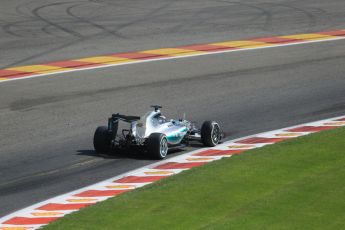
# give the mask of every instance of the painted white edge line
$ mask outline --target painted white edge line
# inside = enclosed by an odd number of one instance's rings
[[[99,63],[105,65],[100,66],[88,67],[61,71],[57,72],[38,74],[32,75],[25,77],[14,78],[12,79],[0,80],[0,84],[6,82],[26,79],[42,77],[47,76],[56,75],[66,73],[77,72],[87,70],[99,69],[125,65],[136,64],[150,62],[167,60],[185,58],[200,56],[220,54],[223,53],[227,53],[243,51],[255,50],[271,48],[290,46],[306,44],[312,43],[316,43],[332,41],[341,40],[345,39],[345,37],[337,37],[333,38],[325,38],[321,40],[313,40],[300,42],[296,42],[284,44],[280,44],[268,43],[268,46],[257,47],[249,48],[241,48],[233,50],[213,51],[200,51],[205,53],[192,54],[183,56],[177,56],[157,58],[147,59],[143,60],[137,59],[133,60],[133,62],[129,62],[113,64]],[[141,50],[136,52],[142,52]],[[45,64],[40,64],[43,65]]]
[[[25,208],[14,212],[5,216],[0,219],[0,227],[13,227],[19,225],[11,225],[1,224],[7,220],[17,216],[26,216],[39,207],[46,204],[53,202],[59,202],[66,203],[66,199],[75,194],[85,191],[89,189],[97,189],[97,187],[104,187],[104,185],[108,185],[114,181],[127,176],[140,174],[148,170],[155,170],[154,167],[163,164],[167,162],[179,162],[183,161],[183,158],[188,157],[195,153],[201,152],[205,150],[212,149],[221,149],[230,144],[245,139],[252,138],[250,137],[266,136],[273,133],[286,132],[285,130],[303,126],[325,126],[324,123],[336,120],[341,118],[345,118],[345,115],[335,117],[311,122],[309,122],[300,124],[265,132],[260,133],[238,138],[232,140],[228,140],[221,144],[215,147],[211,148],[202,148],[160,161],[154,163],[119,175],[102,181],[70,192],[48,199]],[[148,183],[132,183],[137,187],[141,187],[152,183],[150,182]],[[177,169],[179,170],[171,169],[166,171],[174,171],[173,175],[186,170]],[[66,211],[58,211],[63,213],[63,215],[74,212],[79,210],[70,210]],[[34,229],[38,228],[46,224],[41,225],[27,225]],[[253,148],[259,148],[266,145],[270,145],[270,143],[266,144],[259,144]],[[97,202],[105,200],[112,197],[97,198]],[[210,156],[216,160],[220,159],[223,157],[218,157]],[[302,132],[306,135],[313,132]],[[340,127],[345,125],[338,125]],[[236,145],[240,145],[237,142]]]

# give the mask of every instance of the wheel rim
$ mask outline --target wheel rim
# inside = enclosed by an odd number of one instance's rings
[[[216,144],[219,142],[220,136],[220,129],[218,125],[219,124],[214,124],[213,127],[211,136],[212,140],[213,143]]]
[[[160,154],[163,158],[164,157],[167,155],[168,149],[168,145],[167,140],[166,138],[162,138],[161,140],[160,147]]]

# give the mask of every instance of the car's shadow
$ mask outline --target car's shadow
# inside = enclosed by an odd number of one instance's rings
[[[77,155],[88,156],[97,157],[105,159],[125,159],[146,160],[156,160],[149,156],[149,154],[141,151],[133,151],[135,150],[127,151],[123,150],[119,151],[112,151],[108,153],[101,153],[101,154],[92,149],[85,149],[81,150],[77,150]],[[182,154],[182,153],[190,151],[204,147],[201,143],[192,143],[186,148],[174,148],[168,151],[168,157],[176,156]]]
[[[149,154],[144,152],[138,151],[130,151],[132,152],[126,151],[116,152],[102,153],[98,153],[94,150],[77,150],[77,155],[89,156],[101,158],[106,159],[126,159],[145,160],[157,160],[147,155]],[[168,152],[168,157],[171,156],[184,152],[185,149],[173,149]]]

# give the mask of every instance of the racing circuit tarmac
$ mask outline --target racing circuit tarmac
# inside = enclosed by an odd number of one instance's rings
[[[93,153],[92,138],[96,126],[104,124],[111,113],[116,112],[140,115],[148,110],[150,104],[162,104],[167,117],[176,117],[186,112],[188,119],[200,122],[207,119],[218,120],[227,134],[233,138],[310,121],[341,115],[345,114],[345,40],[228,53],[136,64],[54,75],[46,77],[0,83],[0,216],[40,201],[119,174],[153,162],[147,158],[133,155],[97,156]],[[149,0],[145,5],[141,2],[113,1],[79,1],[66,3],[62,1],[6,1],[0,11],[2,29],[0,33],[0,68],[110,53],[245,38],[319,31],[328,29],[345,28],[344,2],[315,0],[303,1],[253,1],[249,2],[209,1],[168,1]]]

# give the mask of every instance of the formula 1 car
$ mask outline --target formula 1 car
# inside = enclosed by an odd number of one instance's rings
[[[223,136],[223,134],[218,123],[214,121],[205,121],[200,129],[197,129],[193,123],[184,119],[174,120],[173,119],[169,120],[162,115],[160,109],[163,107],[158,105],[153,105],[153,110],[146,113],[143,117],[122,115],[117,113],[112,115],[108,120],[108,126],[101,126],[96,129],[94,136],[94,147],[97,153],[106,153],[111,150],[132,149],[139,149],[150,154],[153,158],[160,159],[166,158],[169,148],[178,147],[183,147],[187,146],[191,140],[199,141],[206,146],[212,147],[217,145]],[[119,121],[130,123],[130,129],[123,129],[119,133]]]

